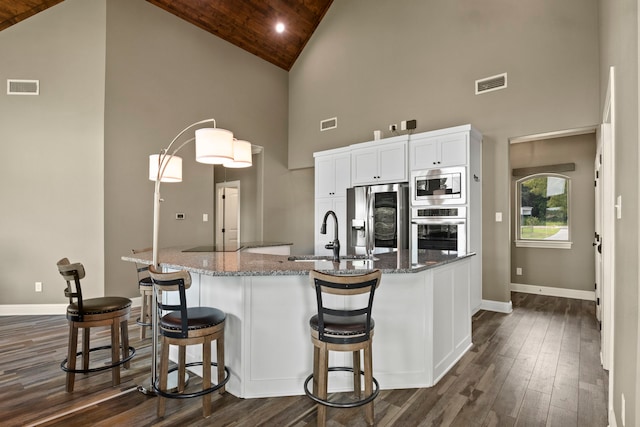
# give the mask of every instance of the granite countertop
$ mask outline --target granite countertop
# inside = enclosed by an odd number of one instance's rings
[[[240,251],[232,252],[183,252],[190,247],[173,247],[159,250],[158,259],[161,266],[176,269],[185,269],[194,273],[215,276],[262,276],[285,275],[306,275],[312,269],[335,274],[357,274],[379,268],[383,273],[415,273],[466,258],[476,253],[470,253],[465,255],[447,254],[437,251],[429,251],[422,264],[410,265],[408,251],[402,251],[395,253],[376,254],[373,260],[362,257],[355,257],[351,259],[341,259],[341,263],[333,263],[330,258],[305,255],[297,256],[276,255],[249,253]],[[148,251],[121,257],[125,261],[147,264],[152,264],[152,252]]]

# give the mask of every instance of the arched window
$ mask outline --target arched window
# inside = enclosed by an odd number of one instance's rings
[[[516,234],[516,247],[571,248],[570,233],[570,178],[564,175],[547,173],[526,176],[516,181],[516,196],[517,204],[516,218],[517,225]]]

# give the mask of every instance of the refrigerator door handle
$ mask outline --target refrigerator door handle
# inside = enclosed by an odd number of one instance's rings
[[[366,207],[367,222],[366,253],[367,257],[372,255],[375,241],[374,222],[374,199],[371,188],[369,186],[366,190]]]

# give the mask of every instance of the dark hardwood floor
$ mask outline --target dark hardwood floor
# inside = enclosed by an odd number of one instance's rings
[[[607,425],[606,408],[608,379],[599,362],[599,336],[592,302],[517,293],[512,293],[514,311],[508,315],[484,311],[477,312],[473,320],[473,347],[437,385],[428,389],[382,390],[375,402],[375,418],[377,426],[587,426],[602,427]],[[138,350],[129,370],[123,370],[121,386],[112,388],[110,371],[76,376],[75,392],[64,392],[65,376],[59,366],[66,352],[68,330],[65,316],[14,316],[0,318],[0,425],[87,426],[312,426],[316,424],[314,407],[306,396],[256,399],[239,399],[229,394],[213,396],[213,415],[207,419],[202,418],[201,399],[168,400],[166,416],[160,420],[156,416],[156,400],[136,391],[136,384],[145,384],[149,375],[150,339],[139,341],[138,329],[132,319],[130,326],[131,343]],[[361,409],[328,409],[328,426],[365,426]],[[94,342],[109,340],[105,329]]]

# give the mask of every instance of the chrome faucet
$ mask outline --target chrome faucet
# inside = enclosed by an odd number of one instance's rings
[[[333,242],[325,245],[326,249],[333,249],[333,262],[340,262],[340,254],[339,256],[340,248],[340,243],[338,237],[338,222],[337,217],[334,211],[330,210],[325,213],[320,232],[322,234],[326,234],[326,225],[327,219],[329,215],[333,216],[334,220],[334,238]]]

